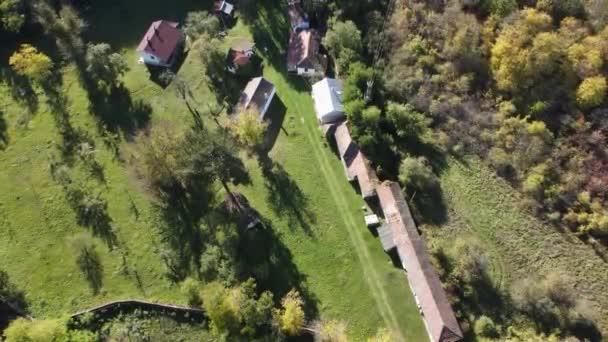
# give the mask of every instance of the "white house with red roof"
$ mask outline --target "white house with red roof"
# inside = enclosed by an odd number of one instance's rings
[[[140,62],[150,65],[170,67],[173,64],[183,45],[186,37],[184,33],[178,28],[179,23],[164,20],[160,20],[152,23],[139,44],[137,50],[140,56]]]

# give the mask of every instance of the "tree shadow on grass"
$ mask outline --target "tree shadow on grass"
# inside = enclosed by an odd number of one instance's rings
[[[0,150],[4,150],[8,144],[9,142],[9,137],[7,131],[7,124],[5,119],[4,118],[4,113],[0,108]]]
[[[88,284],[95,295],[99,293],[103,285],[103,266],[99,255],[95,249],[90,249],[92,250],[87,251],[87,254],[82,256],[78,261],[79,267],[83,273]]]
[[[154,205],[161,216],[162,222],[159,227],[162,241],[168,248],[161,256],[168,268],[168,277],[173,281],[177,282],[183,280],[194,271],[200,270],[200,260],[203,250],[202,234],[199,228],[199,224],[204,215],[210,212],[213,194],[209,188],[192,189],[186,193],[180,190],[169,193],[167,198],[160,204]]]
[[[239,255],[243,264],[241,268],[245,270],[243,280],[253,275],[261,289],[270,290],[274,295],[277,302],[292,289],[298,290],[304,300],[307,317],[316,317],[318,313],[318,299],[306,288],[306,276],[300,273],[297,267],[293,262],[293,256],[290,251],[283,243],[268,219],[261,218],[263,228],[255,229],[246,231],[239,248]]]
[[[133,100],[128,90],[124,85],[120,85],[113,87],[106,93],[96,90],[89,89],[90,111],[100,120],[100,124],[106,129],[114,133],[121,132],[125,138],[129,139],[133,137],[137,130],[146,126],[150,119],[152,109],[150,105],[141,100]]]
[[[516,310],[510,297],[504,293],[495,285],[486,269],[480,269],[475,278],[469,284],[457,278],[455,272],[455,260],[445,253],[443,249],[437,249],[433,251],[434,258],[444,272],[441,273],[443,283],[448,285],[446,289],[447,292],[458,299],[454,301],[453,305],[459,319],[466,322],[471,317],[479,317],[483,315],[490,317],[495,324],[508,325],[512,322],[513,316]],[[471,328],[465,335],[465,340],[475,340],[474,332]]]
[[[269,108],[267,117],[269,121],[269,124],[265,135],[264,142],[262,148],[262,152],[265,153],[269,152],[274,146],[282,128],[287,109],[285,105],[279,97],[275,96]]]
[[[405,190],[406,199],[412,206],[414,214],[418,221],[436,225],[440,225],[446,222],[448,217],[446,204],[440,181],[441,180],[437,179],[424,187],[420,188],[409,188]],[[428,160],[435,175],[440,175],[448,166],[444,153],[431,144],[414,139],[415,140],[402,140],[400,143],[401,147],[415,157],[423,156]],[[394,179],[397,178],[400,165],[395,165],[395,170],[396,174],[389,176]]]
[[[7,273],[0,269],[0,331],[2,331],[3,319],[7,324],[9,320],[8,317],[2,315],[3,309],[6,314],[14,314],[15,318],[28,312],[28,304],[25,296],[25,292],[19,289],[11,282]],[[3,303],[6,303],[5,307],[3,307]]]
[[[288,42],[291,29],[286,21],[286,15],[284,2],[279,2],[267,0],[251,1],[249,5],[241,7],[242,18],[246,21],[250,28],[254,40],[261,53],[269,62],[274,68],[282,72],[286,73],[286,68],[285,64],[286,52],[284,48]]]
[[[9,89],[10,89],[12,98],[18,103],[25,105],[31,115],[35,114],[38,111],[39,103],[38,95],[36,93],[30,80],[25,77],[17,75],[14,71],[9,68],[0,68],[0,79],[4,80],[7,84]]]
[[[406,199],[412,206],[415,215],[421,223],[429,223],[435,225],[440,225],[447,222],[448,212],[442,189],[440,184],[436,183],[428,186],[426,188],[406,191]]]
[[[272,210],[278,215],[287,217],[289,226],[292,230],[300,226],[306,235],[314,238],[314,233],[311,225],[316,222],[316,218],[313,212],[308,209],[308,199],[301,189],[282,166],[281,164],[274,162],[267,154],[260,154],[259,160],[265,180],[265,184],[267,191],[267,201]]]
[[[75,155],[80,157],[90,174],[96,179],[103,183],[106,183],[104,168],[94,157],[93,153],[95,150],[95,140],[84,130],[77,128],[72,125],[68,106],[68,99],[57,90],[61,88],[61,82],[56,83],[47,83],[43,88],[47,97],[47,103],[51,109],[55,124],[62,138],[62,142],[58,147],[64,162],[69,165],[73,164]]]

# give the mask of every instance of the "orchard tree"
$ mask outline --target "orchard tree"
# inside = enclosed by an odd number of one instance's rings
[[[185,22],[184,28],[184,32],[195,40],[204,34],[213,37],[217,36],[220,30],[220,22],[217,16],[211,15],[206,11],[194,11],[188,13]]]
[[[304,303],[298,291],[293,289],[285,295],[281,302],[281,309],[274,309],[274,321],[280,332],[289,336],[297,336],[304,326],[305,320],[305,314],[303,308]]]
[[[184,129],[168,121],[161,121],[146,131],[140,132],[135,139],[135,143],[132,155],[135,162],[138,167],[139,174],[144,180],[149,189],[160,198],[169,198],[174,191],[178,189],[182,189],[185,182],[183,175],[179,173],[182,149],[185,141],[185,134]]]
[[[52,73],[53,63],[49,57],[43,53],[38,51],[34,46],[27,44],[22,44],[19,50],[13,53],[9,60],[9,64],[17,74],[24,76],[36,82],[41,83],[48,79]]]
[[[242,111],[236,120],[230,123],[229,128],[237,139],[243,144],[251,148],[254,148],[262,144],[264,140],[266,130],[269,125],[265,122],[260,120],[260,113],[258,109],[253,107]]]
[[[238,155],[238,151],[232,139],[223,131],[194,131],[189,132],[186,136],[186,146],[183,147],[184,157],[183,166],[180,173],[193,180],[202,179],[209,181],[215,180],[219,181],[228,195],[232,197],[233,202],[238,203],[233,196],[228,183],[236,184],[245,183],[249,180],[249,175]]]
[[[113,51],[110,45],[106,43],[92,44],[90,43],[87,47],[86,58],[87,68],[86,70],[92,80],[96,82],[99,89],[108,89],[116,86],[119,82],[119,77],[129,70],[129,67],[127,62],[121,54]]]

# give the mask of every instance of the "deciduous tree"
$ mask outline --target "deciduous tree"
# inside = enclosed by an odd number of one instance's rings
[[[269,125],[265,122],[260,120],[260,114],[258,108],[249,108],[251,109],[244,110],[239,114],[237,119],[229,124],[229,127],[238,140],[243,144],[251,148],[254,148],[262,144],[264,140],[266,130]]]
[[[116,86],[119,82],[119,77],[129,70],[129,67],[127,62],[121,54],[113,51],[110,45],[106,43],[92,44],[90,43],[87,47],[86,57],[87,67],[86,71],[92,80],[96,82],[99,89],[107,89]]]
[[[25,20],[25,15],[23,14],[24,0],[0,0],[0,23],[3,28],[8,31],[14,32],[18,32],[24,24]]]
[[[297,336],[305,324],[305,314],[303,308],[304,303],[298,291],[293,289],[285,295],[281,302],[281,308],[274,311],[274,321],[280,331],[289,336]]]
[[[69,335],[65,320],[60,319],[56,319],[36,320],[32,321],[24,318],[19,318],[12,322],[8,328],[3,332],[7,342],[58,342],[69,341]]]
[[[407,157],[402,160],[399,170],[399,181],[407,188],[416,191],[422,191],[431,187],[435,187],[438,182],[437,178],[433,172],[429,162],[426,158],[422,157],[415,158],[413,157]]]
[[[362,42],[361,33],[353,21],[339,21],[334,18],[330,22],[330,28],[323,39],[323,45],[327,47],[331,55],[337,63],[336,67],[339,73],[343,73],[347,71],[350,64],[360,59],[361,50],[363,45]]]
[[[348,337],[346,333],[346,326],[343,322],[334,320],[318,320],[313,325],[313,329],[315,332],[315,341],[324,342],[348,342]]]
[[[184,32],[195,40],[199,38],[201,35],[205,34],[211,37],[216,37],[220,30],[220,22],[217,16],[209,14],[207,11],[194,11],[188,13],[185,21],[184,28]]]
[[[53,62],[48,56],[43,53],[38,51],[34,46],[27,44],[22,44],[19,50],[13,53],[9,60],[10,66],[19,74],[37,82],[44,82],[51,74],[53,66]]]
[[[606,91],[608,90],[608,86],[605,77],[601,76],[596,76],[594,77],[590,77],[584,80],[579,86],[576,92],[576,98],[579,105],[584,108],[589,108],[596,107],[603,103],[606,96]]]

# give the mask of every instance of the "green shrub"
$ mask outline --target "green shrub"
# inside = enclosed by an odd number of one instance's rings
[[[180,288],[181,292],[186,296],[188,301],[188,305],[196,307],[200,307],[202,304],[202,300],[200,294],[200,283],[191,277],[187,278],[181,283]]]
[[[482,315],[475,321],[474,326],[474,330],[476,335],[483,337],[492,338],[497,336],[497,330],[495,324],[492,319],[484,315]]]
[[[434,187],[438,185],[438,180],[433,171],[427,159],[423,157],[413,158],[415,157],[407,157],[402,162],[399,169],[399,179],[404,186],[418,191]]]

